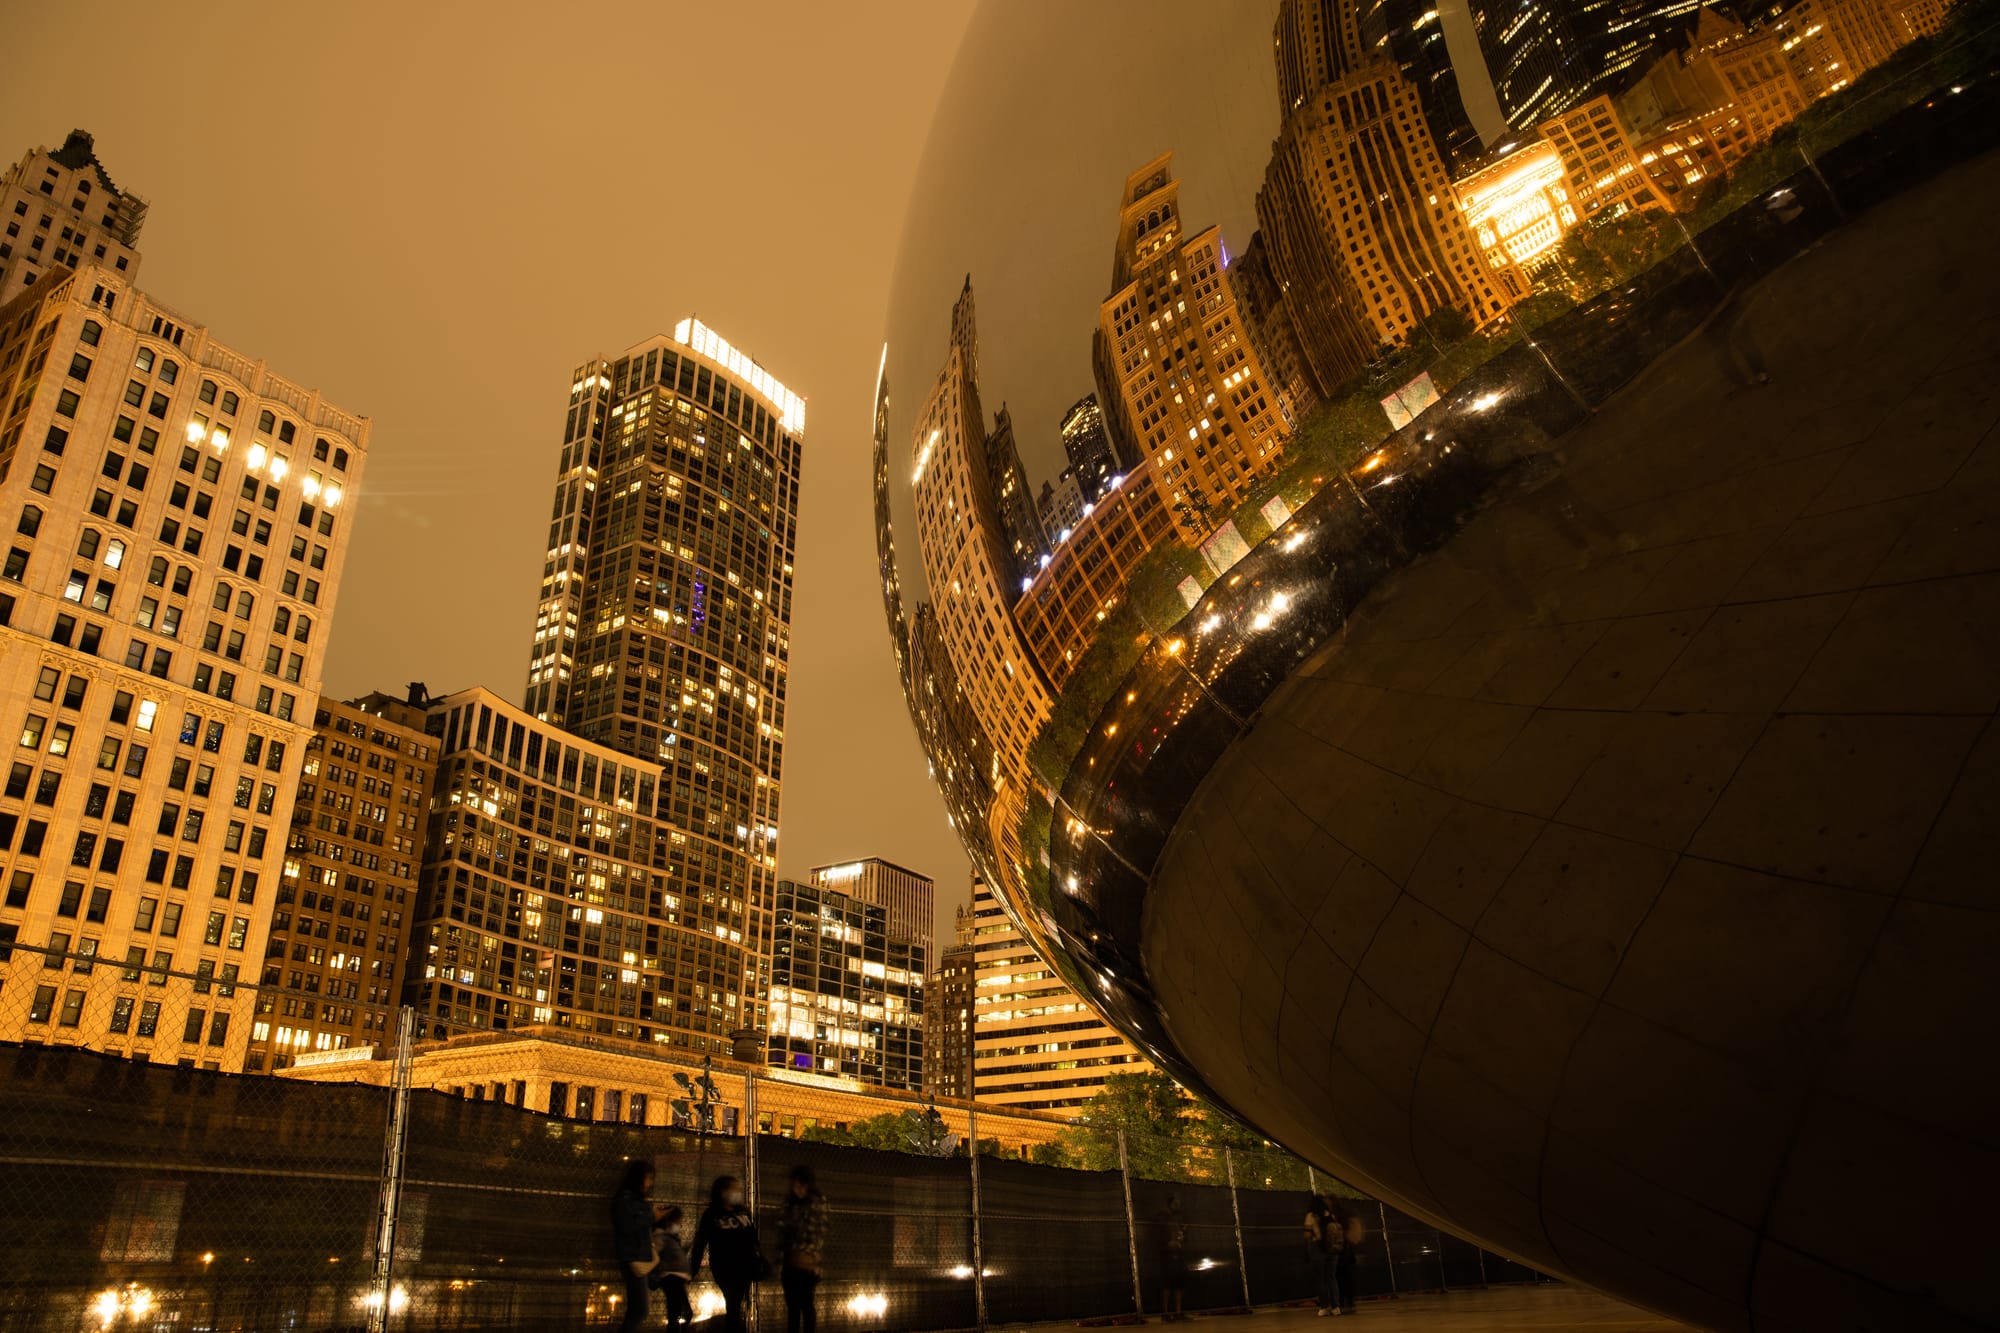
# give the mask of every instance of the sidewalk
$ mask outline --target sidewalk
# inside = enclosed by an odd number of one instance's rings
[[[1261,1308],[1252,1316],[1196,1316],[1189,1321],[1191,1333],[1302,1333],[1307,1329],[1384,1329],[1407,1333],[1483,1333],[1488,1329],[1511,1333],[1542,1333],[1560,1330],[1593,1333],[1696,1333],[1688,1326],[1655,1316],[1593,1292],[1556,1283],[1443,1294],[1430,1294],[1363,1302],[1350,1322],[1319,1318],[1312,1308]],[[1159,1325],[1157,1315],[1147,1318],[1147,1326]],[[1030,1327],[1054,1329],[1071,1325],[1038,1325]]]

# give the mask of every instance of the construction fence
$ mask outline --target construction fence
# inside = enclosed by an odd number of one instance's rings
[[[855,1094],[724,1062],[636,1103],[633,1091],[581,1086],[510,1100],[511,1089],[411,1087],[410,1024],[388,1038],[385,1085],[227,1072],[202,1038],[185,1042],[189,1013],[242,1003],[246,1033],[302,997],[243,984],[219,998],[213,977],[149,973],[113,989],[75,983],[76,957],[24,956],[17,947],[0,998],[13,1037],[0,1047],[0,1327],[22,1333],[92,1330],[530,1330],[620,1323],[624,1296],[610,1236],[609,1200],[629,1160],[654,1163],[656,1201],[682,1207],[685,1239],[718,1177],[742,1180],[773,1260],[787,1178],[796,1165],[813,1167],[831,1215],[819,1314],[829,1329],[970,1329],[1159,1312],[1170,1227],[1184,1235],[1186,1310],[1223,1310],[1310,1299],[1316,1286],[1300,1232],[1308,1191],[1346,1191],[1272,1146],[1225,1146],[1079,1126],[1050,1130],[1038,1149],[1003,1115],[972,1105],[906,1098],[859,1118]],[[1370,1233],[1356,1257],[1362,1297],[1536,1280],[1534,1274],[1373,1201],[1353,1200]],[[119,1045],[110,1034],[66,1042],[65,1033],[105,1032],[99,1004],[118,1005],[126,990],[158,1004],[153,1042]],[[783,1327],[783,1299],[775,1280],[758,1287],[756,1317],[763,1328]],[[720,1315],[721,1295],[703,1278],[691,1292],[700,1316]],[[71,989],[86,995],[69,1029],[62,1010]],[[788,1110],[760,1112],[759,1096]]]

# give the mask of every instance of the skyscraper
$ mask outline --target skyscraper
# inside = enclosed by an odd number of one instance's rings
[[[974,1013],[975,1094],[981,1102],[1074,1115],[1101,1090],[1107,1073],[1143,1073],[1151,1068],[1124,1037],[1106,1023],[1038,954],[1013,925],[985,880],[974,876],[972,904],[976,981]]]
[[[973,1039],[976,974],[972,913],[970,907],[960,907],[956,912],[953,944],[942,952],[924,987],[924,1092],[935,1097],[968,1100],[974,1096],[974,1050]]]
[[[919,946],[929,955],[933,947],[935,903],[935,882],[928,877],[879,857],[813,867],[807,874],[810,885],[835,889],[863,902],[879,906],[887,913],[887,929],[892,939]]]
[[[409,702],[378,695],[348,703],[323,699],[315,710],[313,735],[306,746],[286,856],[263,964],[262,982],[280,991],[260,995],[245,1068],[276,1071],[308,1053],[391,1041],[424,847],[437,742],[424,732],[425,710]]]
[[[1026,751],[1052,707],[1050,694],[1022,644],[1008,609],[1019,584],[1011,581],[1012,558],[996,514],[986,459],[984,417],[980,406],[973,293],[969,278],[953,308],[948,354],[917,415],[911,457],[918,544],[942,648],[956,675],[956,686],[993,752],[988,780],[996,789],[1025,771]]]
[[[1100,307],[1098,337],[1106,352],[1106,366],[1139,450],[1154,472],[1178,533],[1190,546],[1205,540],[1248,493],[1254,474],[1275,464],[1290,428],[1242,323],[1234,291],[1226,279],[1227,258],[1216,226],[1188,236],[1183,223],[1170,154],[1164,154],[1128,176],[1122,196],[1111,293]]]
[[[78,255],[52,220],[53,239],[79,267],[43,269],[0,310],[0,512],[10,536],[0,586],[0,734],[16,737],[0,807],[0,945],[20,944],[0,966],[0,985],[31,999],[4,1008],[0,1039],[83,1044],[140,1058],[241,1070],[250,1030],[251,992],[228,984],[260,975],[327,638],[370,427],[216,339],[209,330],[128,285],[133,254]],[[93,157],[42,179],[73,189],[102,181]],[[9,199],[56,198],[14,180]],[[194,974],[201,983],[165,986],[165,969]],[[43,234],[32,204],[22,233]],[[141,967],[162,969],[150,988]]]
[[[54,268],[78,269],[90,263],[111,270],[127,283],[135,280],[140,256],[135,247],[149,207],[143,198],[118,188],[97,158],[91,134],[73,129],[59,149],[35,148],[0,178],[0,222],[6,229],[0,240],[0,306]]]
[[[909,1091],[922,1090],[924,1073],[925,946],[896,936],[886,907],[830,886],[781,880],[777,886],[773,936],[767,1063],[774,1067],[853,1079],[876,1086]]]
[[[707,1051],[727,1050],[729,1033],[762,1026],[766,1002],[804,402],[758,364],[692,318],[612,359],[586,361],[572,378],[524,712],[476,688],[432,704],[429,730],[442,738],[437,802],[445,815],[430,845],[413,944],[410,993],[437,1037],[471,1029],[550,1024]]]
[[[1312,294],[1309,304],[1337,309],[1375,344],[1400,344],[1434,311],[1452,307],[1481,325],[1505,308],[1453,198],[1450,182],[1410,82],[1396,64],[1365,45],[1353,6],[1338,0],[1283,0],[1275,28],[1282,124],[1259,204],[1260,228],[1271,238],[1271,267],[1281,289],[1295,285]],[[1338,363],[1340,336],[1317,336],[1296,316],[1309,363]]]

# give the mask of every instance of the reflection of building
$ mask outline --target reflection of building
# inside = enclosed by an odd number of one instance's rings
[[[896,936],[886,907],[822,884],[804,885],[782,879],[777,887],[772,944],[767,1063],[774,1066],[855,1079],[866,1084],[915,1091],[923,1087],[925,946]]]
[[[1178,532],[1191,545],[1206,537],[1248,493],[1253,474],[1275,462],[1288,426],[1240,321],[1218,229],[1211,227],[1189,238],[1184,232],[1169,153],[1128,176],[1122,199],[1112,295],[1101,305],[1099,331],[1136,445],[1156,474]]]
[[[1452,197],[1451,184],[1430,135],[1414,88],[1398,67],[1364,44],[1352,5],[1335,0],[1284,0],[1275,33],[1283,121],[1259,204],[1259,221],[1271,247],[1271,267],[1281,289],[1298,285],[1314,305],[1338,304],[1362,331],[1367,344],[1401,343],[1430,313],[1450,306],[1482,325],[1497,316],[1504,307]],[[1301,248],[1318,248],[1333,278],[1298,265]],[[1315,335],[1299,321],[1302,342],[1328,390]]]
[[[1114,451],[1104,414],[1094,393],[1077,400],[1062,416],[1059,431],[1068,466],[1064,472],[1074,477],[1081,500],[1096,500],[1108,488],[1113,477],[1122,471]]]
[[[973,1040],[976,966],[973,944],[973,920],[970,908],[962,907],[957,910],[954,944],[942,953],[924,988],[925,1060],[924,1092],[939,1097],[970,1100],[974,1094]]]
[[[660,1050],[595,1042],[572,1031],[545,1028],[519,1032],[473,1035],[417,1046],[410,1068],[410,1086],[476,1101],[491,1101],[578,1120],[690,1128],[697,1112],[675,1075],[692,1083],[706,1068],[717,1091],[712,1128],[730,1135],[743,1133],[744,1076],[756,1072],[757,1129],[760,1134],[799,1138],[818,1130],[839,1130],[887,1114],[923,1115],[929,1102],[915,1093],[866,1086],[855,1080],[751,1066],[716,1056],[708,1065]],[[1035,1145],[1052,1141],[1066,1124],[1061,1118],[1028,1110],[978,1107],[978,1133],[982,1141],[998,1141],[1002,1155],[1023,1156]],[[393,1044],[343,1052],[283,1072],[285,1077],[316,1082],[389,1086],[393,1077]],[[968,1109],[964,1104],[938,1103],[946,1132],[966,1138]]]
[[[1576,4],[1545,0],[1466,0],[1487,74],[1507,125],[1514,131],[1529,130],[1543,120],[1583,100],[1601,72],[1592,66],[1584,32],[1606,22],[1602,14],[1575,15]]]
[[[720,786],[728,770],[682,777],[679,769],[637,760],[536,719],[481,688],[431,702],[428,730],[441,741],[432,820],[406,975],[405,1002],[416,1007],[425,1036],[548,1024],[618,1039],[665,1044],[700,1053],[728,1051],[731,1031],[762,1025],[758,972],[768,955],[771,891],[746,868],[750,829],[718,828],[736,799]]]
[[[226,983],[260,976],[311,719],[370,426],[219,341],[97,263],[88,233],[75,271],[48,267],[0,311],[0,500],[8,531],[0,589],[0,733],[13,738],[0,812],[0,1041],[84,1045],[138,1058],[240,1071],[251,1027],[250,992]],[[197,983],[142,982],[141,964],[204,977]],[[66,192],[99,179],[94,166],[56,169]],[[72,965],[8,945],[15,943],[83,956]],[[68,216],[50,224],[52,246],[75,229]],[[45,235],[31,205],[22,234]]]
[[[1480,152],[1480,140],[1460,94],[1459,74],[1440,14],[1440,6],[1432,0],[1359,0],[1361,32],[1365,43],[1376,47],[1386,42],[1389,55],[1417,91],[1433,141],[1448,163]]]
[[[816,867],[808,871],[808,882],[815,886],[831,888],[886,910],[890,938],[917,945],[929,953],[933,942],[935,903],[935,883],[930,878],[878,857]]]
[[[1321,396],[1310,372],[1298,328],[1271,266],[1269,247],[1261,230],[1253,233],[1249,243],[1231,266],[1228,274],[1247,330],[1270,383],[1295,420]]]
[[[1687,16],[1704,7],[1710,0],[1582,0],[1571,29],[1584,54],[1582,64],[1586,75],[1578,95],[1561,105],[1552,104],[1546,112],[1549,116],[1581,101],[1589,94],[1616,85],[1624,73],[1645,61],[1664,43],[1686,27]]]
[[[1122,599],[1127,578],[1144,555],[1166,537],[1171,524],[1150,471],[1142,471],[1112,489],[1086,511],[1065,540],[1057,544],[1049,564],[1025,588],[1013,611],[1025,645],[1056,690],[1061,690],[1106,617]]]
[[[949,353],[919,412],[911,447],[918,542],[939,635],[968,707],[994,748],[991,781],[995,788],[1024,770],[1026,750],[1051,708],[1051,700],[1010,619],[1012,558],[995,511],[985,454],[986,437],[979,396],[973,296],[969,279],[954,308]]]
[[[261,981],[286,993],[261,993],[246,1068],[280,1068],[302,1054],[390,1040],[423,850],[431,784],[435,769],[435,741],[424,733],[425,710],[397,700],[378,696],[350,703],[322,700],[315,712],[315,732],[307,745]]]
[[[1810,101],[1843,90],[1868,71],[1887,61],[1907,42],[1936,33],[1946,22],[1948,6],[1939,0],[1801,0],[1771,24],[1802,92]]]
[[[1774,32],[1752,33],[1716,11],[1703,8],[1686,53],[1669,52],[1655,61],[1641,78],[1617,97],[1617,113],[1635,139],[1644,141],[1697,124],[1709,140],[1722,140],[1721,127],[1740,126],[1732,136],[1746,145],[1739,153],[1719,144],[1715,152],[1725,162],[1733,162],[1756,143],[1764,142],[1805,109],[1806,101]]]
[[[1561,159],[1552,144],[1539,138],[1456,181],[1454,187],[1462,212],[1503,294],[1518,301],[1530,293],[1532,269],[1578,220],[1570,198]]]
[[[1008,581],[1027,577],[1038,567],[1048,548],[1035,498],[1019,455],[1010,414],[1003,405],[996,414],[994,427],[985,442],[985,457],[989,472],[988,480],[1003,548],[1012,556]]]
[[[1066,539],[1069,532],[1081,521],[1085,502],[1077,474],[1066,467],[1054,481],[1045,481],[1037,501],[1042,524],[1052,547]]]
[[[1150,1069],[1133,1047],[1072,990],[1020,935],[983,879],[974,877],[972,902],[976,981],[974,1028],[977,1097],[980,1102],[1073,1115],[1102,1088],[1106,1074],[1146,1072]]]
[[[0,177],[0,219],[9,230],[0,239],[0,306],[11,301],[39,277],[56,268],[78,269],[91,263],[118,274],[125,283],[134,280],[140,257],[136,245],[148,208],[146,200],[117,188],[95,155],[92,135],[73,129],[59,150],[35,149]]]
[[[1597,97],[1542,125],[1541,130],[1560,155],[1572,198],[1582,218],[1615,217],[1630,210],[1667,206],[1624,127],[1610,95]]]

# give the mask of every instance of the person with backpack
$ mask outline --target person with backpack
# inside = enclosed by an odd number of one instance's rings
[[[786,1303],[788,1333],[816,1333],[816,1288],[821,1279],[828,1224],[828,1207],[824,1195],[818,1190],[812,1166],[802,1164],[793,1168],[780,1218],[781,1254],[781,1280]]]
[[[662,1292],[665,1302],[666,1327],[670,1330],[692,1328],[695,1317],[688,1291],[692,1276],[687,1249],[679,1233],[684,1211],[675,1206],[668,1207],[660,1219],[656,1244],[658,1260],[651,1277],[651,1286]]]
[[[689,1272],[697,1273],[705,1256],[725,1303],[722,1333],[747,1333],[748,1296],[754,1283],[768,1277],[770,1267],[761,1249],[754,1216],[747,1207],[741,1182],[734,1176],[722,1176],[713,1181],[710,1203],[698,1221],[689,1256]]]
[[[1314,1279],[1318,1318],[1338,1315],[1337,1262],[1345,1247],[1345,1234],[1325,1198],[1315,1193],[1309,1195],[1303,1222],[1303,1237],[1308,1267]]]
[[[1340,1234],[1341,1243],[1334,1256],[1333,1273],[1334,1291],[1337,1298],[1337,1313],[1349,1316],[1356,1314],[1355,1295],[1355,1267],[1357,1251],[1366,1238],[1365,1226],[1359,1213],[1352,1208],[1348,1201],[1330,1194],[1326,1199],[1328,1223]]]

